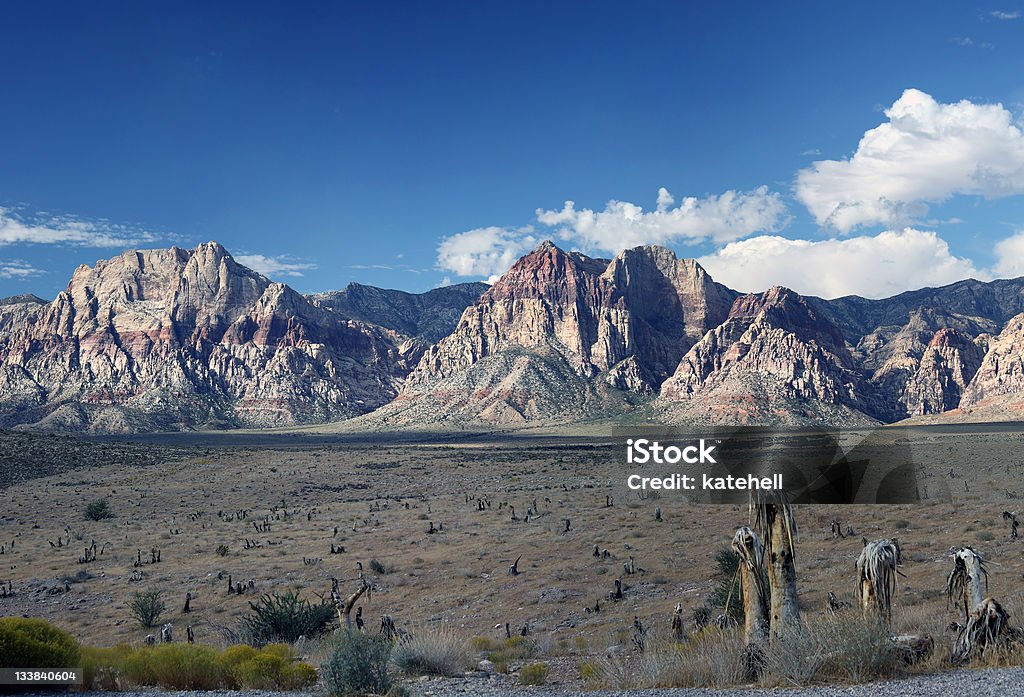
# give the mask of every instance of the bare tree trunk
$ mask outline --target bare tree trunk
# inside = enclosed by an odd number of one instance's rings
[[[770,500],[759,500],[756,505],[758,529],[764,539],[765,561],[770,589],[770,629],[773,637],[782,637],[787,631],[796,630],[802,627],[797,592],[795,558],[795,539],[797,531],[790,504],[781,494],[773,494]]]
[[[337,606],[339,622],[343,622],[347,629],[352,630],[351,612],[355,604],[359,599],[370,587],[364,579],[359,588],[342,602],[337,591],[337,584],[332,590],[332,596]]]
[[[747,644],[761,642],[768,639],[769,619],[769,590],[764,568],[764,550],[761,541],[750,527],[741,527],[736,532],[732,542],[732,548],[740,557],[739,568],[745,618],[745,639]]]
[[[947,597],[950,602],[962,600],[965,617],[965,621],[969,618],[972,612],[984,601],[985,597],[982,587],[982,577],[984,577],[987,586],[987,571],[984,565],[984,559],[970,547],[964,547],[953,554],[954,562],[954,568],[947,579]]]

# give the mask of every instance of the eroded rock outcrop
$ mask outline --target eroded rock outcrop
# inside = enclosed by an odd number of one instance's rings
[[[42,420],[61,427],[119,431],[191,428],[204,425],[267,426],[337,419],[365,412],[389,401],[397,391],[396,377],[403,375],[403,353],[384,332],[345,320],[314,305],[287,286],[273,282],[237,263],[220,244],[208,243],[194,250],[172,249],[128,252],[92,267],[79,266],[66,289],[47,305],[32,301],[0,307],[0,418],[5,426]]]
[[[743,423],[773,423],[825,418],[835,415],[860,413],[876,418],[884,418],[886,406],[856,367],[839,329],[817,312],[803,297],[786,288],[776,287],[763,293],[743,296],[735,301],[727,319],[718,327],[707,333],[682,359],[675,374],[662,385],[657,404],[677,418],[700,421]]]
[[[500,412],[506,421],[511,410],[531,418],[548,418],[569,412],[581,417],[654,393],[663,380],[673,372],[681,357],[707,330],[723,321],[736,293],[714,282],[695,261],[678,259],[672,251],[655,246],[626,250],[611,260],[594,259],[575,252],[569,253],[546,241],[521,259],[463,314],[454,332],[427,351],[409,379],[394,407],[383,411],[404,414],[404,418],[484,418]],[[507,364],[507,354],[515,354],[515,369],[531,376],[521,389],[531,394],[533,402],[556,405],[554,410],[534,409],[506,390],[495,391],[492,382],[496,366]],[[452,417],[448,396],[465,393]]]
[[[907,413],[914,416],[941,413],[958,407],[965,389],[977,373],[986,352],[988,336],[983,334],[976,339],[955,329],[945,328],[936,332],[923,353],[916,370],[906,381],[900,401],[906,405]]]
[[[1005,408],[1008,412],[1006,418],[1019,414],[1024,408],[1024,314],[1019,314],[1009,320],[1001,332],[988,341],[988,348],[973,378],[965,389],[959,405],[960,409],[983,407]]]

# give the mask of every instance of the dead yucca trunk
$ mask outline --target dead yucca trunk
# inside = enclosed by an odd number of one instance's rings
[[[745,619],[745,638],[747,643],[759,642],[768,639],[769,621],[769,605],[770,593],[764,563],[764,548],[759,536],[750,528],[745,526],[738,528],[732,541],[732,549],[738,554],[740,561],[738,568],[740,577]]]
[[[898,540],[882,539],[866,543],[856,562],[858,577],[856,592],[858,601],[864,614],[877,614],[889,627],[892,619],[892,606],[897,584],[897,568],[902,560]]]
[[[763,673],[766,661],[764,646],[769,637],[769,611],[770,591],[764,563],[764,548],[759,536],[750,528],[745,526],[738,528],[732,541],[732,548],[739,557],[738,573],[740,577],[745,619],[745,646],[743,657],[745,677],[749,680],[756,680]]]
[[[782,637],[788,632],[797,631],[801,625],[801,620],[797,592],[795,558],[795,543],[798,533],[791,506],[783,492],[758,492],[752,504],[756,530],[763,540],[765,565],[769,583],[769,616],[770,630],[773,637]]]
[[[1009,626],[1009,615],[1003,607],[992,598],[984,598],[969,615],[965,624],[960,630],[951,653],[951,660],[955,663],[967,662],[975,657],[983,657],[992,650],[1006,647],[1010,642],[1019,638],[1019,632]]]
[[[983,601],[985,597],[982,588],[982,578],[984,577],[986,591],[988,584],[988,574],[983,557],[970,547],[962,547],[952,555],[954,562],[954,567],[947,578],[947,603],[962,603],[965,619],[965,623],[970,617],[972,609],[977,608]]]

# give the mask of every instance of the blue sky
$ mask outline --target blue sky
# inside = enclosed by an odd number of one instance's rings
[[[543,238],[606,257],[625,244],[659,242],[703,261],[715,277],[746,291],[781,282],[806,293],[879,295],[960,278],[1024,275],[1024,3],[823,3],[474,3],[95,3],[6,3],[0,52],[0,296],[30,291],[49,298],[64,288],[73,268],[135,247],[190,246],[213,238],[272,278],[309,292],[343,287],[349,280],[421,292],[445,282],[488,278]]]

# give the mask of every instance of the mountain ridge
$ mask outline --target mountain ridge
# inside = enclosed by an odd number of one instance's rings
[[[340,291],[303,295],[240,264],[220,245],[132,251],[75,270],[66,288],[50,302],[28,294],[0,300],[0,425],[111,432],[199,428],[288,426],[351,419],[356,427],[503,426],[622,416],[661,423],[883,423],[924,415],[962,417],[992,404],[1024,402],[1019,356],[1024,349],[1024,279],[968,280],[876,300],[847,296],[830,301],[778,287],[744,295],[714,281],[698,262],[657,246],[634,247],[605,260],[565,251],[548,240],[521,258],[495,284],[466,283],[416,294],[352,283]]]

